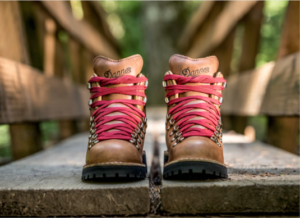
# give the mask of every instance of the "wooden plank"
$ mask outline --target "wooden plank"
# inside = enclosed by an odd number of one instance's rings
[[[275,63],[274,68],[267,87],[266,88],[266,92],[263,99],[260,113],[265,114],[278,116],[283,115],[299,115],[299,75],[300,67],[299,69],[300,59],[300,53],[298,52],[279,60]]]
[[[229,180],[224,179],[220,180],[194,181],[183,181],[185,182],[166,180],[162,180],[161,197],[162,209],[166,212],[174,214],[224,214],[254,213],[281,213],[299,213],[299,170],[300,158],[297,156],[266,144],[257,142],[248,144],[224,144],[224,157],[226,165],[228,166]]]
[[[240,74],[230,76],[228,80],[228,86],[224,91],[224,101],[221,108],[222,115],[233,115],[252,116],[260,114],[273,115],[279,116],[282,115],[299,115],[299,61],[300,53],[295,53],[274,63],[274,62],[268,63],[257,69]]]
[[[27,158],[9,164],[0,168],[0,200],[1,204],[0,208],[0,212],[2,216],[73,216],[126,215],[141,214],[145,214],[149,212],[149,180],[116,183],[102,182],[82,182],[81,179],[82,168],[84,164],[88,138],[88,133],[83,133],[66,140],[52,148],[43,151]]]
[[[42,1],[38,2],[44,6],[44,7],[50,14],[58,23],[62,27],[68,32],[75,38],[79,40],[84,46],[90,50],[95,54],[103,55],[112,58],[118,58],[119,56],[117,52],[113,48],[109,42],[98,32],[89,24],[87,22],[76,20],[73,16],[71,11],[68,7],[67,2],[57,1],[51,2],[53,1]]]
[[[195,41],[190,47],[187,53],[187,56],[195,58],[202,57],[210,54],[216,47],[220,45],[230,32],[236,25],[251,9],[255,5],[257,1],[231,1],[233,2],[228,2],[225,6],[224,10],[215,18],[215,22],[211,23],[211,24],[207,30],[201,31],[198,33]]]
[[[215,3],[215,1],[205,1],[201,3],[201,4],[190,20],[186,26],[186,27],[178,42],[178,48],[184,51],[187,50],[188,47],[193,37],[197,32],[206,19],[208,15],[213,7]]]
[[[32,67],[2,58],[0,58],[0,123],[11,123],[29,121],[37,121],[55,119],[62,119],[88,117],[89,115],[87,104],[89,98],[89,94],[85,87],[71,84],[69,81],[63,80],[53,77],[42,75],[42,73]]]

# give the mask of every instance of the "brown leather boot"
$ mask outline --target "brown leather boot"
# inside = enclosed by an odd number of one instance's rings
[[[86,156],[86,164],[83,168],[82,176],[82,180],[94,180],[106,178],[115,178],[144,179],[147,173],[146,158],[143,148],[147,123],[145,106],[147,99],[145,93],[148,84],[148,80],[144,75],[140,73],[143,65],[143,61],[141,55],[135,55],[121,60],[114,60],[99,56],[94,59],[94,74],[89,81],[88,85],[91,95],[89,104],[90,110],[90,133]]]
[[[220,72],[217,72],[219,63],[215,56],[199,59],[194,59],[180,55],[173,55],[169,61],[170,71],[166,73],[163,81],[163,85],[166,91],[165,101],[168,106],[166,122],[166,142],[168,151],[165,154],[165,160],[163,176],[166,179],[195,179],[218,178],[227,178],[227,169],[224,163],[222,137],[222,125],[221,121],[220,108],[222,101],[222,91],[227,84]]]

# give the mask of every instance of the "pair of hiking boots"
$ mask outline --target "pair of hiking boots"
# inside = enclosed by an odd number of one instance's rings
[[[227,84],[221,73],[217,72],[219,63],[215,56],[199,59],[194,59],[180,55],[173,55],[169,61],[170,71],[166,72],[162,83],[165,90],[165,100],[167,107],[165,131],[167,150],[165,154],[163,177],[168,179],[227,178],[227,169],[224,163],[222,137],[222,127],[220,111],[222,100],[222,91]],[[143,65],[143,58],[139,55],[135,55],[119,60],[114,60],[99,56],[94,59],[94,74],[88,82],[88,88],[91,94],[89,103],[90,111],[90,133],[86,156],[86,164],[83,168],[82,177],[84,181],[115,178],[126,179],[145,179],[147,173],[146,156],[143,148],[147,127],[146,106],[147,98],[145,94],[148,84],[148,80],[141,72]]]

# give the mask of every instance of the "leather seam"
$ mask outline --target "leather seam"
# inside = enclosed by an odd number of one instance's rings
[[[225,167],[227,167],[226,165],[219,162],[211,159],[201,158],[179,158],[181,159],[177,159],[177,160],[166,163],[164,166],[167,166],[177,162],[180,162],[184,160],[203,160],[215,163],[221,165]]]
[[[124,162],[103,162],[105,163],[100,163],[94,164],[84,165],[83,168],[86,168],[96,166],[102,166],[117,165],[132,166],[140,166],[145,167],[145,164],[132,163]]]
[[[93,63],[95,63],[95,61],[99,58],[112,62],[121,62],[129,60],[137,57],[141,57],[141,55],[137,54],[135,55],[133,55],[129,57],[118,60],[111,59],[100,55],[94,58]]]
[[[172,55],[169,61],[169,65],[171,62],[172,58],[177,56],[178,57],[192,61],[206,60],[207,59],[213,57],[217,57],[215,56],[209,56],[204,58],[200,58],[194,59],[183,55],[177,54],[173,54],[175,55]],[[217,60],[218,61],[218,65],[219,65],[219,61]]]

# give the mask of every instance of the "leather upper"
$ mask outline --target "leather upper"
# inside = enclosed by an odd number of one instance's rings
[[[87,149],[86,158],[86,165],[99,164],[116,164],[114,163],[123,164],[142,164],[142,156],[143,148],[145,133],[141,132],[143,134],[144,138],[140,138],[141,142],[139,145],[140,149],[139,150],[131,143],[129,141],[116,139],[111,139],[98,142],[89,149]],[[117,78],[126,75],[131,75],[137,77],[144,76],[140,73],[143,66],[143,58],[139,55],[134,55],[127,58],[119,60],[113,60],[105,57],[99,56],[94,59],[94,76],[109,78]],[[109,94],[111,95],[101,96],[94,99],[93,98],[93,102],[98,101],[105,100],[128,99],[138,99],[142,100],[140,96],[134,96],[122,94]],[[110,85],[104,86],[108,88],[112,87],[125,86],[133,86],[138,84],[120,84],[116,85]],[[112,103],[107,107],[128,107],[121,103]],[[105,116],[123,115],[127,115],[120,112],[115,112]],[[145,113],[145,107],[140,105],[135,105],[137,108]],[[112,121],[105,124],[111,124],[122,123],[122,121]],[[97,83],[91,83],[92,87],[101,86]],[[91,108],[91,116],[95,109]],[[145,82],[142,83],[138,85],[145,85]],[[108,131],[114,131],[113,129]]]
[[[224,164],[223,151],[223,145],[219,146],[213,140],[208,137],[200,136],[191,136],[186,138],[175,146],[171,145],[175,143],[170,142],[175,135],[170,135],[174,130],[174,126],[178,123],[179,119],[169,130],[167,129],[169,124],[166,122],[166,142],[168,150],[169,156],[168,164],[178,161],[193,160],[200,160],[214,162],[221,164]],[[170,59],[169,63],[170,71],[165,74],[174,74],[181,75],[187,77],[194,77],[204,75],[208,75],[214,77],[224,77],[220,72],[217,72],[219,64],[218,59],[214,56],[209,57],[205,58],[193,59],[185,56],[179,55],[173,55]],[[169,98],[170,100],[175,98],[199,95],[212,98],[219,99],[219,97],[211,95],[204,93],[192,91],[190,91],[183,93],[174,95]],[[177,81],[173,80],[167,80],[165,85],[175,85]],[[212,84],[196,83],[186,83],[187,86],[192,85],[210,85]],[[199,128],[199,132],[201,129],[205,129],[205,127],[200,125],[194,125],[189,128]],[[195,100],[188,104],[202,103],[205,101],[199,100]],[[204,117],[198,116],[191,119],[204,119]],[[191,111],[203,111],[203,109],[198,109],[196,108]],[[168,115],[170,109],[176,105],[172,105],[168,107]],[[219,110],[219,106],[215,104],[215,107]],[[208,112],[215,113],[214,111],[210,111]],[[172,117],[166,120],[169,121]],[[217,85],[223,85],[221,84],[214,84]]]

